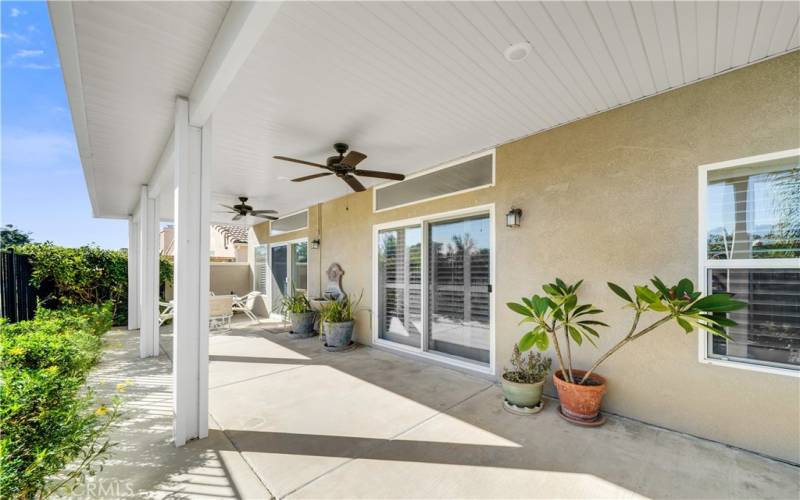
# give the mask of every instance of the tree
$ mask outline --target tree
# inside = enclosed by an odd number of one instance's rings
[[[11,224],[7,224],[0,229],[0,248],[4,248],[29,243],[32,241],[31,236],[31,232],[22,231]]]

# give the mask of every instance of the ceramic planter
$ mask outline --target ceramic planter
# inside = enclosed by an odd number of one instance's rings
[[[506,401],[515,406],[529,408],[537,406],[540,403],[543,390],[544,380],[534,383],[520,383],[507,380],[504,374],[501,379],[502,387]]]
[[[314,322],[316,313],[312,311],[298,313],[296,312],[290,312],[289,317],[292,327],[292,333],[297,334],[312,334],[314,331]]]
[[[324,329],[326,345],[330,347],[345,347],[351,345],[354,326],[354,321],[352,321],[334,323],[330,322],[325,322]]]
[[[589,378],[595,383],[591,385],[580,385],[570,383],[564,380],[560,371],[553,373],[553,381],[559,396],[562,414],[566,419],[579,424],[590,424],[600,421],[600,409],[603,396],[607,391],[606,381],[603,377],[593,373]],[[573,377],[579,380],[585,375],[586,371],[572,369]]]

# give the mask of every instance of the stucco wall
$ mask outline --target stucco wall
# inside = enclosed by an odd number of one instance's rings
[[[777,58],[496,148],[496,187],[376,214],[372,212],[372,192],[357,193],[314,207],[310,232],[318,232],[322,242],[317,271],[336,260],[345,270],[344,287],[350,293],[364,293],[366,309],[371,305],[372,229],[374,224],[490,203],[496,203],[496,365],[499,373],[523,330],[503,303],[540,291],[540,285],[558,276],[569,281],[585,279],[581,297],[607,311],[603,318],[614,327],[604,330],[598,349],[585,345],[575,355],[577,367],[585,367],[623,335],[631,320],[628,312],[604,284],[611,280],[629,287],[657,274],[668,282],[684,277],[697,280],[697,165],[792,148],[800,146],[800,52]],[[800,463],[800,379],[698,363],[697,334],[685,335],[681,329],[670,326],[646,336],[609,359],[598,371],[609,379],[609,392],[604,403],[605,410]],[[524,209],[521,228],[506,229],[502,216],[512,205]],[[357,334],[359,342],[370,343],[370,312],[365,310],[358,317]]]
[[[210,268],[210,290],[218,295],[226,295],[232,293],[241,296],[251,292],[251,280],[250,267],[245,263],[211,263]]]

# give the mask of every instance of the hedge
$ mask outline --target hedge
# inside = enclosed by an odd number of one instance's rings
[[[93,463],[107,451],[109,444],[103,437],[106,429],[116,417],[119,403],[117,398],[108,405],[101,404],[85,386],[90,371],[100,360],[103,343],[102,336],[111,327],[113,306],[109,303],[101,306],[86,306],[55,311],[39,310],[35,319],[12,324],[0,324],[0,427],[2,431],[0,438],[0,493],[1,498],[44,498],[58,488],[75,484],[93,471]]]
[[[127,321],[127,288],[128,284],[127,267],[127,252],[123,250],[109,250],[90,245],[76,248],[62,247],[46,241],[46,243],[31,243],[15,247],[16,253],[29,255],[33,269],[33,285],[39,288],[40,301],[43,308],[52,309],[82,305],[100,305],[108,302],[112,303],[113,321],[115,325],[125,325]],[[162,256],[160,264],[160,284],[171,282],[173,271],[172,262]]]

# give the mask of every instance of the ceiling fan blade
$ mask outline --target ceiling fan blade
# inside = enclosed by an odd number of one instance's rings
[[[256,215],[257,214],[275,214],[278,212],[275,210],[253,210],[249,213]]]
[[[362,192],[367,190],[354,176],[348,174],[341,177],[353,190],[357,192]]]
[[[387,179],[401,181],[405,179],[405,176],[401,174],[386,172],[366,170],[357,169],[357,170],[353,172],[354,175],[370,177]]]
[[[240,220],[243,216],[241,214],[237,214],[230,220],[237,221],[235,220]]]
[[[354,168],[362,161],[368,156],[364,154],[356,151],[349,151],[340,163]]]
[[[265,219],[272,220],[276,220],[280,218],[278,217],[268,215],[251,213],[252,216]]]
[[[219,205],[219,206],[235,211],[237,210],[233,207],[228,205],[220,204]]]
[[[332,175],[332,173],[322,173],[318,174],[315,174],[298,178],[292,179],[292,182],[301,182],[309,180],[326,176]]]
[[[327,166],[320,164],[306,161],[287,157],[281,156],[273,156],[274,159],[297,163],[322,168],[327,170],[328,168]]]

